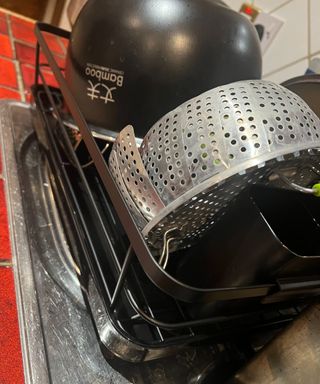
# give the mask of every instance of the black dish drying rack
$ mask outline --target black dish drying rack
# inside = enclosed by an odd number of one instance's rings
[[[267,284],[242,287],[233,287],[206,289],[195,288],[178,281],[160,267],[147,246],[111,176],[105,159],[109,152],[102,154],[98,141],[93,136],[46,42],[44,33],[49,33],[66,39],[70,38],[70,33],[45,23],[38,23],[34,29],[38,40],[36,55],[36,75],[33,93],[38,112],[38,119],[46,128],[37,130],[38,137],[47,159],[49,169],[52,174],[52,185],[64,224],[70,247],[81,271],[79,276],[88,308],[92,313],[92,304],[89,293],[89,283],[93,282],[103,303],[104,309],[117,331],[127,339],[149,350],[164,350],[170,346],[184,345],[199,342],[209,338],[221,338],[267,327],[280,327],[290,321],[299,311],[301,303],[297,297],[291,301],[292,293],[313,289],[314,294],[320,294],[320,279],[316,277],[304,285],[299,281],[273,281]],[[235,314],[204,317],[190,316],[189,306],[195,301],[205,302],[233,300],[288,295],[290,289],[289,299],[284,303],[277,298],[277,302]],[[82,168],[77,154],[72,145],[72,139],[65,128],[62,111],[67,106],[75,123],[79,127],[83,144],[93,163],[90,167]],[[48,86],[42,71],[43,66],[49,64],[61,89]],[[40,64],[40,50],[47,59],[48,64]],[[150,358],[146,355],[142,360]]]

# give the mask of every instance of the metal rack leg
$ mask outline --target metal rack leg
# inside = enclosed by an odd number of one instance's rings
[[[113,295],[111,300],[110,309],[112,312],[114,309],[116,304],[123,286],[125,281],[126,274],[132,258],[133,254],[132,246],[130,245],[127,251],[125,259],[118,279]]]

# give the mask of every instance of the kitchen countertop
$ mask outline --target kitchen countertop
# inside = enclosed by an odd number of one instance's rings
[[[19,333],[13,267],[10,245],[6,204],[6,181],[0,164],[0,288],[0,319],[1,323],[0,334],[0,384],[17,384],[24,383],[24,377]],[[36,39],[33,32],[34,22],[23,17],[9,12],[0,8],[0,99],[12,99],[30,102],[31,98],[30,88],[34,81],[34,69]],[[64,59],[66,51],[67,42],[54,36],[48,36],[48,43],[60,65],[64,65]],[[50,70],[45,70],[46,81],[51,85],[55,85],[55,80]]]

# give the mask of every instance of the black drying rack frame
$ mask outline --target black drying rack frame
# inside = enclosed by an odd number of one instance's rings
[[[107,231],[104,227],[104,222],[91,189],[86,175],[80,164],[64,125],[52,88],[48,86],[43,75],[40,60],[40,51],[42,51],[59,85],[63,100],[80,131],[84,143],[93,162],[105,193],[110,201],[127,236],[129,245],[122,264],[112,248],[110,254],[117,271],[116,282],[112,289],[105,276],[92,242],[83,239],[89,232],[73,187],[68,178],[63,162],[59,156],[55,138],[52,132],[48,132],[50,144],[50,151],[56,152],[56,165],[59,169],[60,177],[64,180],[65,198],[69,203],[70,209],[75,210],[77,215],[73,215],[74,227],[79,233],[78,238],[83,249],[90,248],[90,252],[84,251],[86,268],[104,301],[105,306],[116,327],[123,334],[125,330],[117,316],[118,307],[123,300],[127,300],[136,316],[131,316],[130,321],[144,322],[150,327],[155,329],[158,336],[149,344],[156,347],[182,343],[183,344],[215,335],[212,326],[217,326],[216,334],[224,333],[220,324],[228,323],[228,332],[241,331],[241,319],[245,320],[243,329],[248,328],[247,320],[257,315],[259,319],[256,324],[250,324],[250,328],[255,328],[284,323],[292,319],[292,312],[289,316],[285,315],[267,316],[268,320],[261,318],[259,313],[249,313],[233,316],[215,316],[207,318],[192,319],[184,312],[182,302],[191,302],[198,301],[207,302],[257,297],[266,298],[269,294],[286,295],[286,284],[277,282],[270,284],[241,287],[230,287],[215,289],[202,289],[186,285],[171,276],[159,266],[149,249],[144,238],[135,223],[110,173],[106,162],[71,92],[59,67],[46,42],[44,33],[52,34],[66,39],[70,39],[70,33],[54,26],[38,22],[35,27],[35,33],[38,41],[36,49],[36,71],[34,91],[34,95],[37,107],[41,106],[36,91],[42,87],[56,117],[62,139],[65,143],[65,149],[75,168],[89,202],[90,208],[101,226],[107,243],[111,246]],[[132,264],[137,259],[151,282],[165,293],[180,314],[179,321],[165,321],[159,319],[144,295],[138,296],[133,290],[128,277],[130,273]],[[294,284],[290,283],[290,293],[294,288]],[[297,282],[297,289],[301,289],[301,282]],[[138,343],[146,343],[137,337]],[[204,326],[210,326],[208,332]],[[184,333],[176,336],[178,331]],[[45,119],[45,111],[41,110]],[[319,288],[319,280],[315,284]]]
[[[133,250],[137,256],[145,272],[152,281],[166,293],[179,300],[191,302],[195,300],[208,301],[237,299],[240,298],[259,297],[266,296],[275,285],[271,284],[236,288],[202,289],[189,286],[175,279],[162,269],[154,258],[148,247],[144,238],[135,223],[117,186],[111,175],[105,160],[101,153],[79,108],[55,60],[46,43],[42,32],[53,33],[65,38],[69,38],[69,33],[61,30],[50,25],[38,23],[36,27],[36,35],[38,39],[37,52],[38,54],[40,45],[56,78],[65,101],[79,129],[91,157],[104,186],[110,198],[128,237]],[[130,260],[132,253],[129,251],[119,281],[119,286],[115,295],[116,299],[123,283],[126,267]],[[41,73],[39,63],[39,56],[37,53],[36,72],[36,85],[38,77]],[[78,164],[78,159],[74,156],[73,163]],[[55,110],[57,116],[59,116],[59,111]],[[86,185],[85,177],[83,174],[83,180]],[[58,121],[63,125],[62,120]],[[94,198],[91,203],[94,205]]]

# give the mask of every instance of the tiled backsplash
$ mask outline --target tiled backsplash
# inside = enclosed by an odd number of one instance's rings
[[[35,50],[36,39],[34,33],[34,23],[29,20],[12,15],[7,14],[0,8],[0,98],[11,98],[20,99],[23,101],[30,101],[31,97],[31,87],[34,83]],[[46,40],[56,59],[60,67],[64,68],[66,48],[66,41],[45,33]],[[56,83],[53,75],[49,69],[44,69],[43,73],[47,82],[51,85],[55,85]],[[40,59],[43,64],[46,61],[41,53]]]
[[[260,8],[264,11],[270,13],[284,21],[283,25],[279,32],[263,57],[263,77],[279,83],[290,78],[304,74],[311,58],[320,56],[320,0],[254,0],[254,5]],[[229,6],[238,11],[244,2],[243,0],[224,0]],[[248,4],[253,2],[248,0]]]

